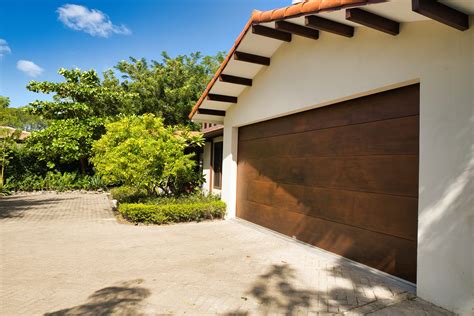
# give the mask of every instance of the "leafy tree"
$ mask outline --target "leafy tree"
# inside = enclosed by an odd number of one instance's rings
[[[10,103],[10,99],[9,98],[4,96],[0,96],[0,109],[4,109],[8,107]]]
[[[130,114],[129,110],[130,104],[136,95],[132,93],[125,92],[112,75],[110,71],[104,72],[104,80],[101,80],[99,76],[95,70],[82,71],[79,69],[74,69],[70,70],[62,68],[57,72],[64,77],[65,81],[57,83],[45,81],[43,82],[32,81],[27,85],[27,89],[33,92],[49,94],[54,92],[53,101],[37,101],[30,103],[30,111],[34,114],[40,115],[45,118],[55,120],[71,118],[106,117],[117,115],[121,113]]]
[[[27,131],[31,131],[43,129],[47,126],[47,121],[43,119],[36,115],[31,114],[23,108],[0,108],[0,126],[7,126]]]
[[[49,120],[50,124],[47,128],[33,134],[27,141],[27,146],[31,147],[37,154],[39,159],[47,161],[50,168],[54,168],[57,163],[67,163],[72,164],[76,161],[80,162],[82,174],[86,171],[93,141],[99,139],[104,131],[103,124],[107,118],[116,116],[121,113],[127,113],[131,103],[135,95],[124,91],[109,73],[104,74],[104,81],[99,76],[93,69],[88,71],[60,69],[59,73],[65,78],[65,82],[41,82],[31,81],[27,87],[30,91],[49,94],[54,93],[52,101],[36,101],[29,104],[29,112]]]
[[[9,163],[12,158],[12,153],[14,150],[17,141],[20,136],[21,130],[14,130],[13,132],[9,129],[0,127],[0,187],[4,187],[5,170]]]
[[[31,151],[35,152],[38,159],[45,162],[50,169],[56,168],[56,164],[73,164],[79,160],[82,173],[85,173],[88,165],[88,159],[90,155],[93,141],[100,138],[103,128],[103,119],[97,118],[89,118],[85,119],[75,118],[70,118],[61,120],[55,120],[45,129],[32,134],[25,142]]]
[[[27,142],[40,161],[47,162],[49,167],[58,169],[63,164],[80,166],[83,173],[90,169],[89,160],[93,141],[99,139],[105,130],[103,124],[108,121],[114,121],[121,115],[138,115],[150,113],[162,118],[165,126],[179,124],[196,127],[186,118],[192,107],[223,58],[222,52],[212,57],[194,53],[189,56],[184,55],[173,58],[164,53],[162,62],[152,61],[150,65],[145,59],[119,62],[116,68],[123,75],[120,80],[111,69],[102,74],[102,79],[95,70],[82,71],[78,69],[67,70],[62,68],[57,72],[65,78],[63,82],[31,81],[27,86],[28,90],[38,93],[53,94],[52,101],[33,101],[27,108],[29,114],[47,121],[49,125],[41,131],[33,133]]]
[[[224,58],[222,51],[215,56],[203,56],[198,52],[188,55],[182,55],[172,58],[166,53],[162,52],[163,62],[154,61],[148,62],[145,58],[140,59],[130,58],[130,62],[126,61],[120,61],[115,68],[122,73],[122,85],[126,91],[132,92],[138,95],[139,102],[135,103],[133,112],[137,114],[151,113],[163,118],[164,125],[174,125],[179,124],[193,126],[192,122],[188,119],[188,115],[212,76]]]
[[[187,129],[179,131],[175,128],[163,125],[163,119],[155,117],[153,114],[125,117],[118,121],[106,125],[106,134],[93,144],[94,155],[92,161],[98,174],[107,185],[123,185],[146,189],[149,194],[156,194],[159,189],[166,194],[179,194],[185,192],[189,187],[198,182],[200,176],[196,169],[196,163],[193,159],[195,153],[186,153],[186,149],[190,146],[203,146],[203,137],[199,134],[191,133]]]

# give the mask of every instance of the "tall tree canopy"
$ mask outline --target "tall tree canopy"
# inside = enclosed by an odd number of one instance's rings
[[[92,117],[100,118],[118,115],[119,113],[129,114],[131,104],[136,95],[123,90],[114,76],[112,71],[103,72],[104,79],[102,81],[95,70],[82,71],[79,69],[74,69],[70,70],[62,68],[57,72],[64,77],[65,81],[56,83],[45,81],[42,82],[32,81],[27,85],[27,89],[33,92],[49,94],[53,93],[53,101],[35,101],[30,104],[30,111],[47,119],[57,120],[74,118],[85,119]]]
[[[150,113],[162,119],[164,126],[180,125],[197,128],[187,116],[213,74],[223,59],[223,53],[219,53],[215,56],[203,56],[199,53],[178,56],[174,58],[163,52],[161,62],[155,61],[148,62],[144,59],[130,58],[130,61],[120,61],[113,70],[104,71],[101,78],[95,70],[82,71],[78,69],[69,70],[62,68],[57,72],[65,78],[62,82],[32,81],[27,85],[27,89],[35,93],[53,94],[52,101],[35,101],[29,104],[28,109],[31,114],[48,120],[48,127],[33,134],[27,141],[27,146],[35,152],[39,160],[45,162],[51,168],[57,168],[58,164],[79,165],[84,173],[88,168],[93,142],[99,139],[105,131],[104,123],[116,120],[120,117]]]
[[[58,163],[73,164],[79,160],[82,172],[86,171],[93,141],[99,139],[104,131],[103,124],[108,118],[116,116],[121,113],[127,113],[136,95],[123,90],[111,72],[104,73],[104,77],[102,81],[95,70],[83,71],[76,69],[71,70],[61,69],[57,72],[64,77],[65,81],[57,83],[45,81],[41,82],[32,81],[28,84],[27,89],[38,93],[53,94],[53,101],[37,101],[30,103],[29,110],[32,114],[39,115],[44,118],[50,120],[49,126],[45,129],[32,134],[27,140],[27,145],[36,152],[40,160],[45,161],[50,168],[54,168]]]
[[[10,103],[10,99],[4,96],[0,96],[0,126],[7,126],[19,129],[28,131],[37,130],[44,128],[46,124],[45,120],[42,120],[39,116],[28,113],[24,108],[13,108],[9,107]]]
[[[10,104],[10,100],[9,98],[4,96],[0,96],[0,109],[4,109],[7,108]]]
[[[144,58],[140,59],[130,58],[130,61],[121,61],[115,67],[122,75],[122,85],[126,91],[136,93],[139,97],[139,102],[135,103],[134,113],[139,114],[152,113],[162,118],[165,125],[192,125],[187,116],[199,98],[202,92],[224,58],[225,53],[221,52],[214,56],[203,56],[199,52],[188,55],[182,55],[172,58],[164,51],[161,62],[155,61],[148,62]]]

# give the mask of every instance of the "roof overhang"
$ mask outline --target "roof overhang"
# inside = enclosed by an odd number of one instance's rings
[[[236,40],[233,46],[190,113],[189,118],[199,122],[207,122],[222,123],[227,109],[238,102],[238,98],[244,90],[252,87],[253,80],[262,69],[271,66],[271,57],[283,45],[291,45],[292,36],[303,36],[312,40],[317,40],[319,32],[328,32],[347,37],[349,41],[357,37],[357,28],[368,27],[385,33],[389,36],[398,36],[400,28],[399,24],[432,19],[462,31],[469,28],[469,15],[474,14],[474,1],[456,0],[437,1],[433,0],[307,0],[300,3],[279,9],[267,11],[255,11]]]

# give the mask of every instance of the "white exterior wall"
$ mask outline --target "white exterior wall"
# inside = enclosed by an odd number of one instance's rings
[[[462,32],[434,21],[402,23],[400,35],[392,36],[366,28],[357,28],[354,38],[346,38],[322,32],[316,41],[295,36],[292,42],[281,46],[271,59],[271,65],[259,73],[251,86],[239,96],[239,102],[227,110],[225,117],[223,179],[222,197],[227,204],[229,217],[235,216],[238,127],[264,120],[338,102],[344,100],[415,82],[420,82],[420,155],[417,292],[420,297],[463,315],[471,315],[474,311],[474,126],[474,27]]]
[[[212,142],[206,142],[204,148],[203,147],[202,160],[202,170],[205,181],[202,187],[204,193],[207,194],[210,192],[210,183],[211,171],[210,167],[211,159],[211,150]]]

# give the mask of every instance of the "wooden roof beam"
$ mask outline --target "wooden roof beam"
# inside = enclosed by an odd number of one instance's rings
[[[207,115],[218,116],[225,116],[226,111],[217,110],[207,109],[199,108],[197,112],[199,114]]]
[[[469,29],[469,19],[468,15],[464,13],[450,7],[437,1],[431,0],[412,0],[412,9],[413,11],[432,19],[462,31]]]
[[[237,103],[238,99],[238,98],[234,96],[230,96],[217,94],[213,94],[209,93],[207,96],[207,99],[211,101],[223,102],[230,103]]]
[[[307,27],[316,29],[322,31],[328,32],[339,35],[347,37],[353,37],[354,33],[354,27],[320,17],[314,15],[310,15],[305,17],[305,24]]]
[[[228,83],[243,85],[248,86],[252,86],[252,79],[235,76],[231,75],[221,74],[219,77],[219,81],[223,82]]]
[[[284,21],[275,21],[275,26],[277,30],[285,31],[290,33],[315,40],[319,38],[319,31],[314,29],[310,28],[300,25]]]
[[[357,8],[350,9],[346,9],[346,20],[360,24],[392,35],[399,35],[399,23],[390,19],[386,18],[364,10]]]
[[[252,28],[252,33],[258,35],[268,37],[274,39],[283,41],[287,42],[291,42],[292,36],[290,33],[284,32],[280,30],[277,30],[272,28],[259,25],[253,25]]]
[[[252,54],[236,51],[234,53],[234,60],[239,61],[252,63],[267,66],[271,65],[270,64],[270,58]]]

